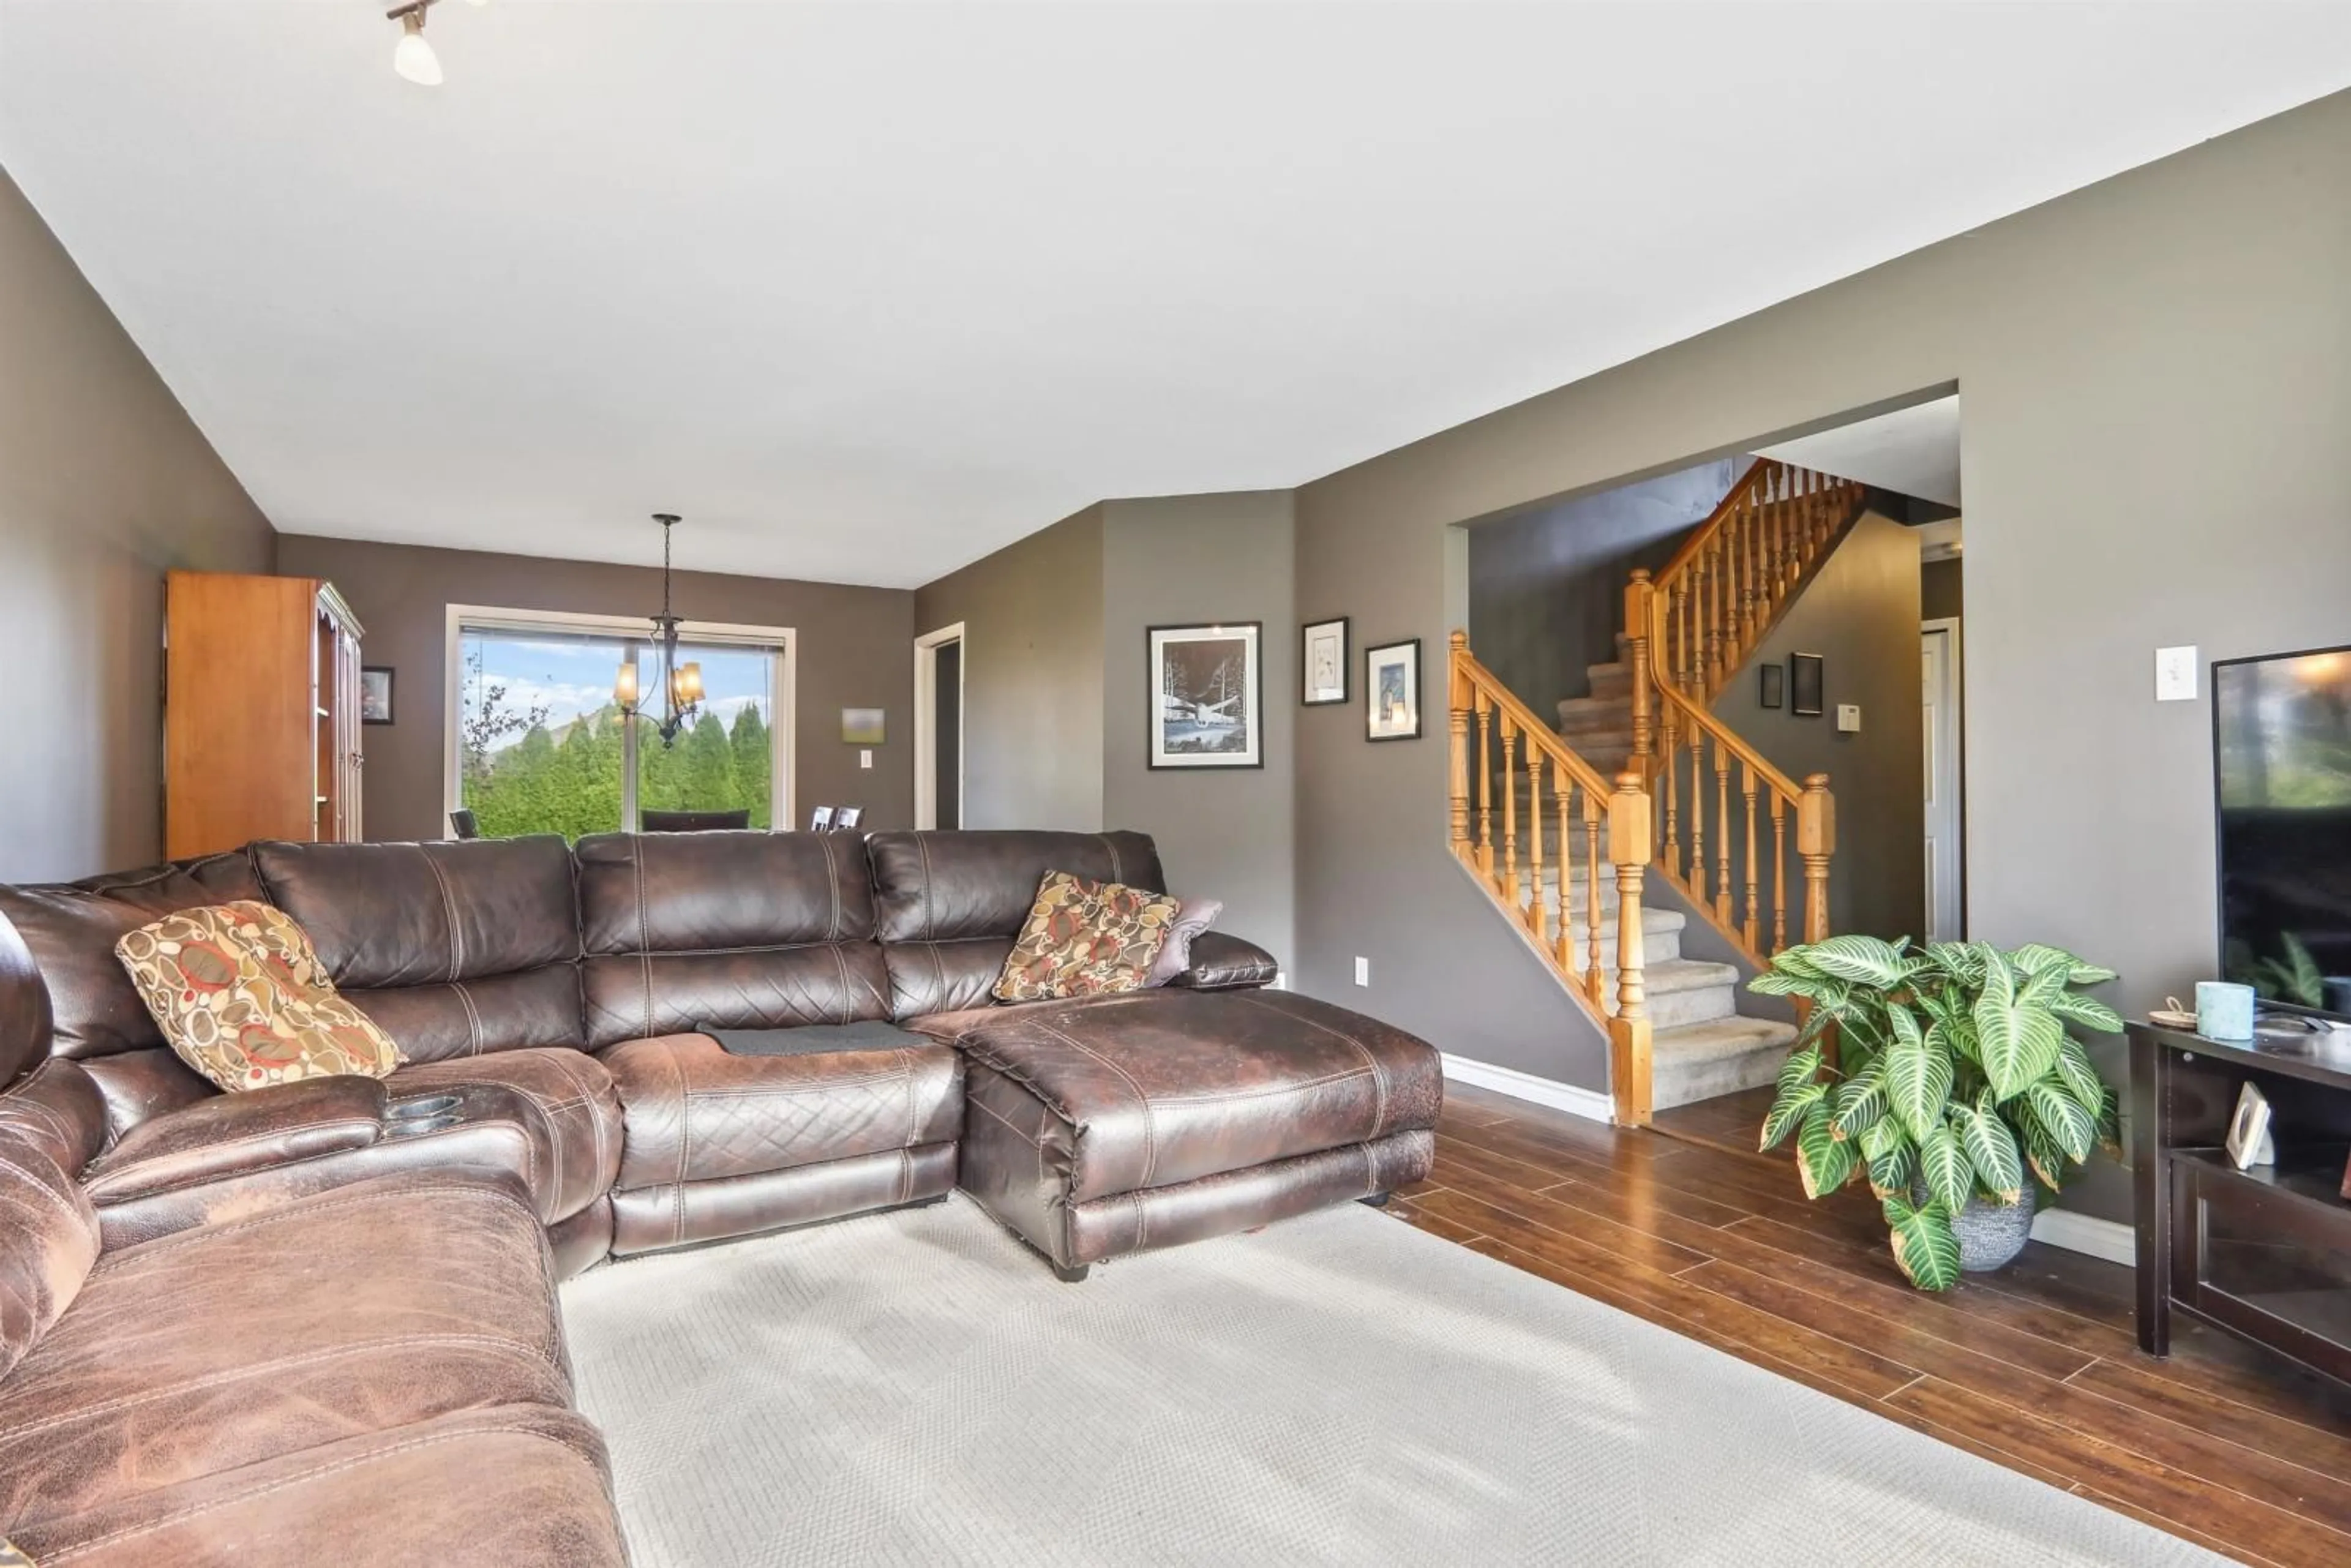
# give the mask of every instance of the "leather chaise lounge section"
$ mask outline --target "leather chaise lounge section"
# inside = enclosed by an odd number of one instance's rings
[[[736,833],[395,844],[278,844],[67,885],[0,888],[0,1532],[47,1563],[295,1564],[450,1561],[590,1565],[622,1561],[601,1438],[573,1412],[554,1285],[606,1258],[715,1241],[967,1193],[1062,1271],[1387,1190],[1426,1174],[1441,1084],[1431,1048],[1346,1011],[1272,990],[1273,959],[1239,937],[1204,933],[1173,987],[1121,998],[1000,1008],[988,994],[1048,869],[1164,889],[1157,852],[1139,833]],[[393,1037],[407,1061],[384,1081],[329,1078],[224,1096],[172,1054],[111,951],[119,936],[169,912],[242,898],[275,903],[305,927],[335,984]]]

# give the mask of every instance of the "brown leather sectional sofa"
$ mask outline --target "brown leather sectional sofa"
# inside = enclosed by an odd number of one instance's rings
[[[1442,1083],[1432,1049],[1361,1016],[1265,987],[1273,961],[1245,940],[1208,932],[1175,987],[1118,998],[999,1008],[987,996],[1045,870],[1164,888],[1156,851],[1142,834],[725,833],[355,845],[255,844],[246,852],[66,885],[0,890],[0,1531],[42,1563],[604,1563],[622,1561],[601,1438],[573,1410],[554,1287],[595,1262],[967,1194],[1072,1280],[1092,1263],[1387,1191],[1426,1174]],[[386,1080],[323,1079],[224,1096],[170,1052],[110,951],[119,936],[172,910],[246,897],[274,902],[302,924],[339,987],[394,1037],[409,1061]]]

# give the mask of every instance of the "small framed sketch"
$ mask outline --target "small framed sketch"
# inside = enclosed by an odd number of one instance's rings
[[[1343,617],[1305,625],[1301,631],[1301,702],[1303,706],[1323,706],[1344,703],[1348,700],[1347,677],[1349,664],[1349,618]]]
[[[834,828],[835,808],[829,805],[821,805],[814,808],[811,816],[810,831],[825,831]]]
[[[1824,673],[1823,656],[1810,653],[1792,653],[1788,661],[1790,712],[1798,716],[1820,716],[1823,712]]]
[[[1190,626],[1161,626],[1146,628],[1147,671],[1152,685],[1145,706],[1148,724],[1146,762],[1149,768],[1252,768],[1263,767],[1260,622]]]
[[[394,721],[394,669],[387,666],[363,666],[360,672],[360,719],[363,725],[392,725]]]
[[[1759,706],[1764,709],[1779,709],[1783,706],[1784,670],[1779,664],[1771,663],[1759,666],[1760,677]]]
[[[1417,638],[1366,649],[1367,740],[1377,741],[1419,738],[1422,734],[1420,694],[1420,642]]]

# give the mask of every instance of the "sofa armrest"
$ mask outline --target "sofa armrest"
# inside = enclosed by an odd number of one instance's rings
[[[141,1123],[127,1134],[86,1173],[86,1186],[92,1202],[102,1207],[185,1186],[220,1180],[375,1143],[381,1132],[387,1094],[381,1081],[356,1075],[304,1080],[233,1094],[221,1094]]]
[[[1273,956],[1247,940],[1211,929],[1193,938],[1190,967],[1168,984],[1204,990],[1260,987],[1270,984],[1280,973]]]

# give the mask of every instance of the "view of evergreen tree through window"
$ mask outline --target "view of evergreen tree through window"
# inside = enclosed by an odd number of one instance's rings
[[[756,829],[773,825],[772,698],[774,650],[754,647],[682,644],[679,658],[701,663],[705,696],[697,716],[665,749],[652,722],[639,722],[635,737],[612,699],[613,675],[624,656],[634,653],[646,709],[659,715],[658,654],[648,644],[609,635],[467,628],[461,633],[459,768],[462,799],[489,837],[558,831],[571,839],[623,827],[623,779],[634,753],[639,810],[747,810]]]

